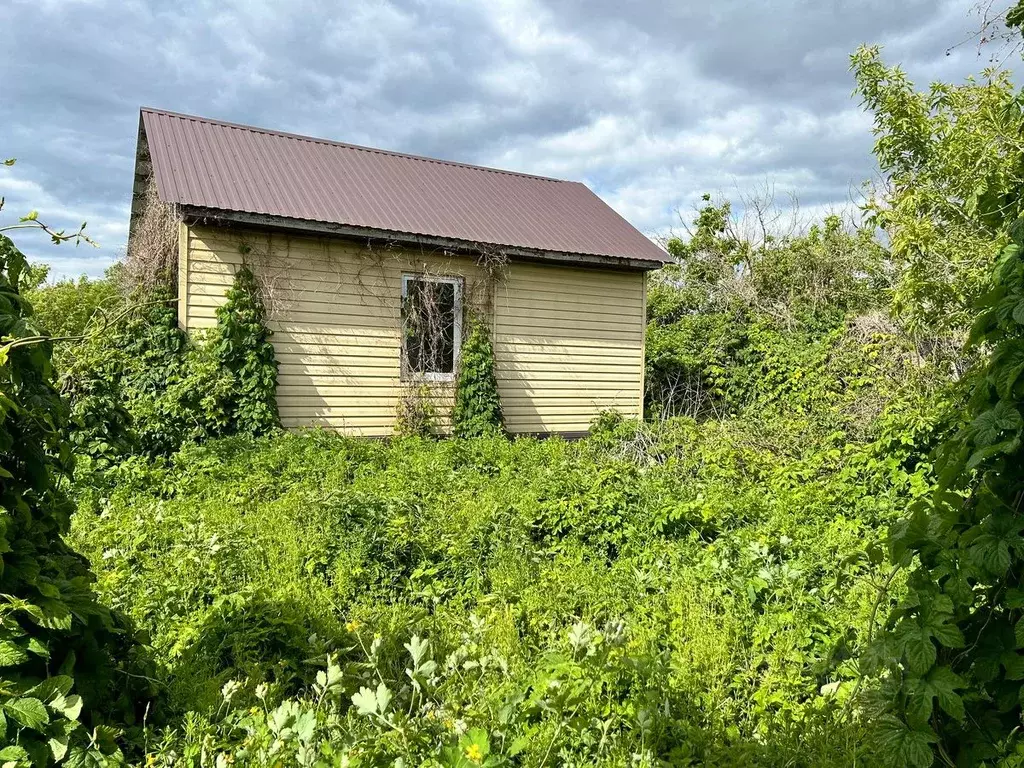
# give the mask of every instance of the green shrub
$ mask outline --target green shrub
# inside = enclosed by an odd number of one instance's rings
[[[241,271],[218,314],[218,323],[210,336],[191,339],[178,325],[175,299],[163,288],[131,297],[129,305],[135,307],[114,328],[92,325],[85,341],[77,346],[62,380],[62,390],[72,405],[73,443],[94,469],[104,469],[132,454],[169,455],[185,444],[237,432],[260,434],[277,427],[276,390],[277,365],[253,277],[248,270]]]
[[[83,275],[77,280],[63,279],[51,284],[42,284],[26,292],[26,297],[32,304],[36,323],[52,337],[76,337],[82,335],[102,317],[112,318],[124,307],[124,300],[113,277],[94,279]],[[78,345],[59,342],[54,349],[54,362],[58,371],[64,371],[73,361]]]

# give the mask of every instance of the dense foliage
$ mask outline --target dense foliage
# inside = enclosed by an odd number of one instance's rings
[[[330,763],[346,756],[349,765],[434,764],[605,765],[640,764],[837,764],[872,752],[866,724],[835,727],[843,712],[841,687],[854,685],[850,653],[869,625],[884,527],[926,488],[927,469],[889,444],[904,422],[880,426],[876,442],[810,444],[800,425],[675,421],[656,430],[608,418],[598,434],[583,442],[488,439],[376,443],[313,432],[255,441],[234,438],[188,449],[165,461],[121,465],[114,490],[82,488],[74,541],[97,566],[103,597],[152,633],[154,651],[167,670],[166,716],[181,726],[149,741],[149,749],[166,763],[220,753],[254,765]]]
[[[494,354],[488,329],[483,321],[478,318],[471,318],[469,330],[461,346],[456,381],[455,401],[452,413],[452,433],[459,437],[482,437],[500,433],[503,428],[503,418],[497,381],[494,371]]]
[[[33,317],[38,326],[54,337],[63,338],[82,337],[89,328],[102,324],[103,319],[113,319],[123,306],[123,299],[112,274],[98,280],[83,276],[77,279],[62,279],[50,284],[44,284],[49,268],[36,268],[37,272],[23,293],[34,309]],[[53,356],[54,365],[58,371],[64,371],[73,359],[76,345],[67,343],[54,344]]]
[[[0,759],[18,766],[56,760],[102,766],[126,759],[152,765],[358,766],[967,765],[1023,765],[1024,573],[1024,101],[1003,72],[921,94],[871,47],[852,59],[858,91],[874,120],[882,182],[870,192],[864,223],[830,216],[810,226],[784,226],[769,200],[749,198],[738,216],[730,203],[705,197],[688,236],[667,242],[675,262],[651,278],[648,297],[646,423],[603,413],[582,442],[505,438],[487,327],[470,319],[458,369],[452,440],[434,440],[434,392],[417,386],[400,399],[398,439],[376,442],[276,429],[276,361],[255,276],[240,269],[208,340],[180,331],[163,268],[126,298],[121,280],[44,282],[45,268],[29,269],[10,241],[0,238]],[[159,208],[153,226],[157,265],[165,263],[177,223]],[[48,341],[36,321],[53,333],[85,339],[63,352],[59,396]],[[1019,26],[1024,4],[1006,16]]]
[[[178,326],[175,304],[167,294],[159,291],[130,298],[135,308],[120,324],[104,333],[90,335],[76,350],[74,361],[62,377],[62,390],[70,401],[76,429],[73,434],[79,452],[106,467],[136,453],[152,456],[170,454],[186,442],[200,440],[226,433],[231,425],[232,377],[215,356],[209,344],[193,343]]]
[[[895,366],[908,364],[906,345],[882,312],[888,280],[884,251],[867,230],[847,227],[834,215],[802,234],[763,235],[757,240],[741,237],[729,203],[716,204],[707,195],[688,240],[670,239],[668,249],[678,261],[650,278],[646,351],[647,410],[651,418],[686,415],[700,418],[738,414],[756,397],[763,398],[762,407],[800,408],[811,410],[829,402],[795,402],[789,395],[798,391],[815,396],[808,388],[792,385],[839,357],[841,370],[857,369],[850,356],[859,356],[865,368],[890,355]],[[823,399],[858,395],[858,378],[844,378],[834,369],[821,378]],[[765,386],[765,375],[778,376],[773,386]],[[763,201],[747,201],[753,205],[764,205]]]
[[[236,273],[232,287],[226,294],[226,301],[217,308],[217,325],[213,342],[213,353],[223,369],[231,375],[229,415],[234,431],[255,435],[264,434],[279,426],[276,401],[277,365],[271,334],[266,325],[266,313],[257,282],[251,270],[244,265]]]
[[[50,342],[41,337],[21,289],[27,266],[23,256],[8,237],[0,234],[0,333],[5,343],[0,349],[0,760],[6,765],[43,765],[68,758],[68,765],[102,765],[119,754],[110,729],[100,725],[99,713],[113,711],[115,701],[131,711],[134,693],[118,673],[129,661],[128,654],[115,661],[120,629],[107,608],[96,600],[89,563],[65,543],[73,506],[59,486],[71,473],[72,453],[67,438],[67,410],[55,389]],[[85,723],[97,725],[90,738],[85,732]]]
[[[227,295],[210,338],[189,338],[178,325],[176,302],[165,286],[122,296],[114,275],[98,280],[65,281],[36,287],[30,294],[38,308],[42,326],[50,335],[85,336],[81,343],[63,344],[60,388],[71,407],[73,444],[78,453],[100,467],[108,467],[133,455],[168,455],[184,444],[238,432],[264,434],[277,428],[276,390],[277,366],[258,288],[250,270],[241,269]],[[74,306],[71,318],[63,313]]]
[[[942,313],[939,331],[956,331],[972,313],[977,315],[969,342],[984,362],[966,376],[964,387],[970,395],[966,424],[939,450],[940,479],[934,494],[916,503],[892,533],[891,548],[895,565],[911,569],[908,594],[887,622],[887,630],[865,658],[867,673],[884,670],[878,692],[887,743],[899,764],[930,766],[935,758],[973,766],[1017,750],[1024,692],[1024,592],[1020,581],[1024,559],[1024,442],[1024,258],[1024,211],[1020,204],[1024,172],[1024,115],[1019,98],[1003,75],[957,88],[934,86],[929,100],[913,92],[900,71],[884,67],[874,49],[864,49],[853,58],[860,91],[876,117],[877,155],[892,184],[884,201],[877,202],[878,217],[892,234],[894,257],[911,261],[897,290],[897,310],[910,311],[912,323],[937,326],[931,312]]]

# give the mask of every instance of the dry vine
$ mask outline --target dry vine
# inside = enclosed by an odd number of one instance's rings
[[[141,208],[133,221],[125,259],[122,267],[117,274],[122,292],[129,294],[140,288],[147,291],[163,286],[172,286],[176,284],[178,264],[178,226],[180,217],[176,207],[160,201],[155,181],[151,178],[141,196]]]

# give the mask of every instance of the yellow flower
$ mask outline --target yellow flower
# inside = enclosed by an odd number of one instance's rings
[[[157,762],[157,757],[152,754],[148,754],[146,760],[146,766],[154,766]]]
[[[352,620],[347,622],[345,626],[346,630],[351,633],[355,633],[361,626],[361,622],[357,620]]]
[[[473,742],[466,750],[465,754],[466,758],[473,762],[479,763],[483,757],[483,753],[481,747],[477,744]]]

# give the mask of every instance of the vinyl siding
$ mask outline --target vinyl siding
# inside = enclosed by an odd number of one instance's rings
[[[640,415],[643,388],[644,278],[642,273],[608,271],[514,262],[495,290],[494,315],[495,364],[504,411],[509,428],[516,432],[577,432],[586,430],[593,418],[603,410],[614,409],[630,417]]]
[[[644,274],[511,262],[493,286],[471,259],[439,253],[366,247],[352,241],[182,226],[179,259],[179,318],[190,334],[215,325],[215,313],[243,260],[253,265],[270,297],[270,326],[279,363],[278,408],[285,427],[320,425],[358,435],[377,436],[391,435],[401,395],[413,384],[401,381],[401,275],[426,272],[464,277],[464,304],[482,309],[491,325],[497,378],[508,429],[516,433],[585,431],[596,414],[610,407],[633,417],[642,409],[645,291]],[[447,426],[454,389],[450,383],[430,382],[441,428]]]

